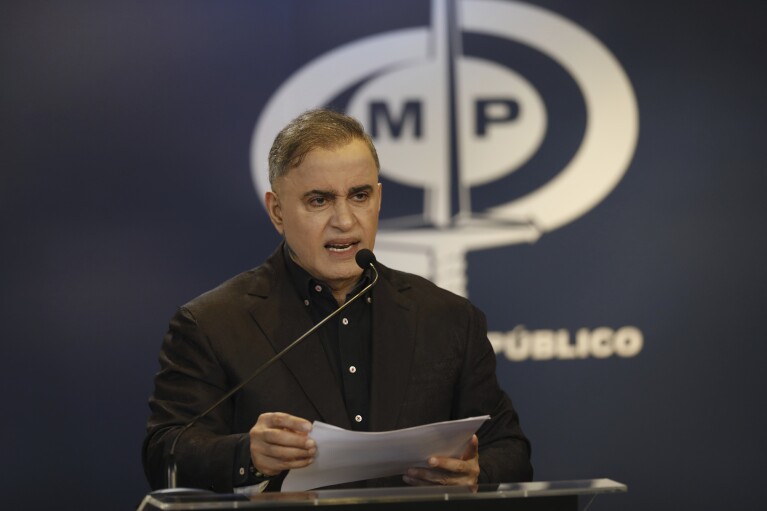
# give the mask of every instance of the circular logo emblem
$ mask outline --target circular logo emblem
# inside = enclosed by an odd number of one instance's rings
[[[382,222],[377,244],[378,259],[406,270],[421,274],[454,291],[465,295],[465,256],[468,251],[534,241],[542,234],[571,222],[592,209],[612,191],[627,170],[634,153],[638,135],[638,109],[629,79],[611,52],[587,31],[557,14],[525,3],[491,0],[433,1],[431,25],[379,34],[336,48],[300,68],[272,95],[257,123],[251,146],[251,172],[260,198],[268,188],[267,155],[275,134],[300,112],[320,106],[334,106],[359,119],[375,139],[385,179],[421,193],[416,213]],[[546,155],[571,146],[565,160],[547,160]],[[485,201],[482,193],[492,188],[494,201]],[[511,184],[517,175],[525,178],[520,187]]]

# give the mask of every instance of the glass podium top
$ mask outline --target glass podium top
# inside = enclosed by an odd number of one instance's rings
[[[537,497],[560,498],[572,498],[574,503],[578,497],[627,492],[627,485],[608,479],[583,480],[494,484],[490,485],[480,485],[475,489],[466,486],[450,487],[437,486],[426,487],[361,488],[349,489],[329,489],[290,493],[217,494],[203,490],[186,489],[164,490],[147,494],[137,511],[160,511],[246,509],[280,509],[318,507],[333,508],[352,506],[363,508],[369,505],[376,509],[408,509],[407,504],[418,503],[420,508],[429,502],[438,503],[447,508],[449,503],[472,505],[474,509],[495,508],[490,501],[514,499],[524,500]],[[505,508],[514,509],[510,502],[506,502]]]

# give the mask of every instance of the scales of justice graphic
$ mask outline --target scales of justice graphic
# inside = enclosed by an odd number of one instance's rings
[[[427,277],[441,287],[467,297],[467,253],[475,251],[537,241],[542,234],[575,220],[598,204],[619,182],[632,159],[638,134],[638,115],[635,97],[627,76],[607,48],[582,28],[555,13],[523,3],[492,0],[432,1],[430,26],[399,30],[367,37],[328,52],[298,70],[274,93],[258,120],[251,149],[252,175],[261,196],[268,187],[266,157],[274,134],[301,111],[332,103],[339,93],[352,89],[345,112],[361,120],[374,139],[382,166],[381,173],[389,180],[424,190],[422,215],[381,220],[376,246],[377,257],[385,264]],[[522,167],[541,147],[549,122],[545,102],[527,78],[491,60],[462,54],[461,41],[464,32],[493,36],[530,46],[560,64],[577,84],[586,107],[586,123],[582,143],[565,167],[553,179],[526,195],[481,211],[472,210],[471,188],[492,183]],[[397,198],[385,195],[384,206]]]

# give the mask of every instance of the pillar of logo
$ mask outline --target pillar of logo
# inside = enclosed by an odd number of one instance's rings
[[[418,215],[381,221],[376,247],[377,257],[387,265],[421,275],[462,296],[468,296],[466,254],[475,251],[534,242],[547,233],[570,223],[600,203],[619,183],[633,158],[639,130],[638,110],[631,83],[618,61],[600,41],[576,24],[558,14],[522,2],[491,0],[432,0],[430,25],[378,34],[336,48],[303,66],[276,90],[258,119],[251,146],[251,170],[260,198],[268,187],[266,158],[274,134],[291,119],[306,109],[328,105],[345,92],[350,93],[345,112],[361,120],[375,141],[385,178],[423,191],[423,211]],[[571,159],[548,183],[522,196],[477,212],[471,203],[471,189],[494,182],[522,167],[538,152],[546,135],[548,119],[546,101],[529,79],[507,66],[461,51],[462,34],[478,34],[525,45],[559,64],[572,78],[583,98],[587,116],[582,142]],[[634,356],[640,352],[644,341],[637,327],[622,327],[608,336],[612,341],[586,341],[586,334],[578,331],[575,344],[558,341],[549,344],[545,335],[519,336],[518,331],[489,333],[496,351],[513,360],[583,359],[587,357]],[[588,339],[603,339],[605,330],[596,327]],[[563,339],[559,332],[551,339]]]

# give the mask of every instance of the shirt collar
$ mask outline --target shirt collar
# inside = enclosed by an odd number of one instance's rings
[[[318,285],[322,287],[323,293],[333,297],[329,287],[326,283],[315,278],[293,260],[290,254],[290,249],[286,242],[283,245],[283,253],[290,279],[300,298],[305,301],[317,296],[316,292],[312,293]],[[351,291],[347,294],[347,298],[359,292],[361,289],[372,281],[371,270],[369,267],[363,271],[360,279]]]

